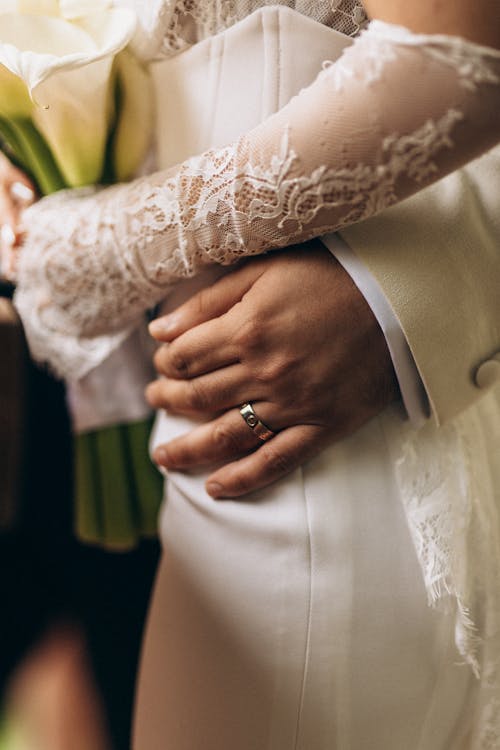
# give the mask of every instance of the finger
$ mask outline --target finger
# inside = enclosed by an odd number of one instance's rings
[[[8,191],[12,199],[21,206],[25,207],[33,202],[36,196],[34,183],[25,173],[15,166],[2,154],[0,161],[0,179],[2,184]]]
[[[11,201],[6,194],[4,189],[0,189],[0,274],[9,279],[13,278],[15,271],[16,259],[15,248],[18,244],[20,239],[19,235],[16,231],[18,217]]]
[[[237,404],[250,400],[254,401],[261,400],[264,395],[252,389],[260,388],[261,384],[247,383],[246,372],[245,368],[239,364],[235,364],[212,373],[188,380],[178,380],[166,378],[161,378],[148,385],[146,389],[146,397],[151,406],[156,409],[166,409],[169,413],[196,416],[211,414],[228,409]]]
[[[3,246],[0,252],[0,275],[3,275],[5,279],[15,282],[17,274],[18,258],[19,257],[18,248],[13,246],[9,247]]]
[[[252,263],[244,266],[221,278],[211,286],[200,291],[189,300],[167,316],[161,317],[150,323],[149,330],[152,336],[160,341],[168,342],[195,326],[224,314],[240,300],[264,270],[260,263]]]
[[[206,486],[207,493],[216,499],[238,498],[256,490],[267,486],[290,473],[323,448],[327,441],[327,428],[313,425],[299,425],[284,430],[258,448],[255,452],[216,471],[207,479]]]
[[[234,409],[216,419],[195,428],[186,435],[181,436],[155,449],[153,456],[154,461],[160,465],[170,470],[176,470],[189,469],[232,460],[248,453],[258,447],[262,442],[243,420],[238,410]]]
[[[1,237],[2,245],[10,247],[14,245],[17,238],[16,233],[19,220],[19,212],[6,186],[2,185],[0,188],[0,215]]]
[[[262,445],[262,441],[241,415],[239,409],[232,409],[216,419],[193,429],[189,433],[160,446],[155,451],[154,458],[157,463],[168,469],[177,470],[197,467],[215,463],[225,462],[244,455]],[[276,432],[290,425],[289,419],[270,402],[258,402],[253,405],[256,413],[268,428]]]
[[[233,335],[235,322],[229,314],[201,324],[183,334],[172,343],[159,347],[154,356],[154,363],[158,372],[170,378],[179,379],[187,379],[211,372],[238,362],[238,350]]]
[[[34,187],[30,181],[22,175],[19,176],[17,180],[12,183],[10,187],[10,193],[13,199],[22,207],[26,207],[32,204],[35,199],[35,194]]]

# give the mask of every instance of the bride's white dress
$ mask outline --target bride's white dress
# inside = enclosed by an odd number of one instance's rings
[[[499,443],[500,405],[494,393],[439,433],[431,423],[415,434],[395,407],[270,488],[238,501],[216,502],[205,494],[203,473],[170,473],[159,527],[164,549],[147,629],[138,688],[134,750],[483,750],[499,746],[495,659],[475,642],[475,625],[488,635],[497,634],[494,556],[498,551],[498,470],[493,457]],[[500,83],[500,57],[441,38],[415,45],[402,31],[374,24],[363,43],[372,64],[368,73],[357,68],[356,51],[340,66],[327,66],[313,94],[305,92],[268,127],[221,149],[275,110],[311,78],[306,67],[319,69],[325,44],[337,55],[342,42],[326,26],[354,35],[365,19],[355,0],[285,3],[292,8],[256,10],[263,2],[134,2],[143,20],[136,51],[162,60],[153,65],[158,104],[158,153],[164,169],[209,147],[217,147],[158,177],[95,195],[58,197],[44,201],[28,241],[19,301],[41,357],[82,376],[123,340],[144,307],[164,297],[176,276],[189,276],[210,262],[230,262],[244,251],[257,252],[332,230],[394,202],[454,163],[454,143],[471,137],[461,109],[471,107],[482,129],[476,94]],[[436,120],[407,123],[404,112],[384,111],[376,122],[384,134],[385,117],[396,116],[402,137],[386,135],[376,161],[368,147],[356,151],[357,167],[347,157],[348,147],[324,139],[314,96],[342,95],[349,86],[359,86],[364,98],[381,81],[397,87],[401,68],[394,44],[408,65],[423,44],[424,60],[444,86],[439,98],[425,91],[422,99],[436,107]],[[191,428],[189,420],[161,415],[153,441],[164,441]],[[170,307],[210,278],[207,272],[170,294]],[[358,114],[347,98],[335,114],[340,133]],[[307,170],[299,159],[304,138],[315,143]],[[448,607],[430,608],[428,598],[441,598],[449,592]],[[70,212],[63,228],[54,219],[62,207]],[[42,296],[47,282],[57,310]],[[45,262],[29,250],[30,243],[45,253]],[[258,77],[259,65],[278,76]],[[66,245],[76,246],[76,254],[65,260]],[[486,664],[483,683],[472,674]],[[234,184],[239,186],[236,209],[231,203]],[[260,96],[260,110],[247,106]],[[360,197],[353,206],[353,183]]]
[[[409,465],[413,452],[398,410],[390,410],[354,436],[333,447],[276,485],[237,502],[214,502],[204,491],[205,474],[170,474],[160,524],[164,550],[145,639],[138,693],[134,748],[138,750],[195,750],[292,750],[459,750],[473,747],[477,682],[455,647],[456,609],[454,603],[445,610],[431,608],[406,517],[401,488],[396,476],[401,441],[407,440],[407,491],[411,473],[420,480],[425,462],[429,487],[422,487],[421,500],[442,480],[443,467],[417,459],[418,468]],[[197,152],[186,133],[170,142],[168,120],[172,105],[191,110],[191,116],[207,114],[199,96],[211,75],[199,68],[213,64],[214,53],[199,46],[168,64],[158,64],[155,75],[161,125],[159,147],[163,167]],[[218,113],[218,125],[212,128],[210,145],[195,128],[192,136],[203,148],[225,144],[235,137],[232,113],[245,100],[255,107],[252,79],[239,72],[246,97],[237,97],[229,79],[240,56],[248,64],[248,51],[240,48],[249,35],[248,29],[239,36],[224,38],[223,72],[218,69],[218,80],[225,82],[209,109]],[[161,415],[152,441],[156,445],[192,427],[188,419]],[[198,277],[191,287],[185,283],[168,301],[171,309],[203,282]],[[183,97],[171,91],[176,75],[186,87]],[[453,445],[441,450],[453,462]]]
[[[476,680],[456,651],[453,634],[455,617],[452,607],[447,613],[430,608],[396,481],[392,452],[401,416],[389,412],[268,489],[237,502],[214,502],[203,490],[203,476],[170,475],[160,525],[164,550],[144,644],[139,683],[134,747],[138,750],[193,750],[197,748],[233,750],[469,750]],[[165,420],[165,434],[172,434],[172,420]]]

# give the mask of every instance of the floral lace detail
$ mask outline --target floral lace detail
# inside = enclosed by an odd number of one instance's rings
[[[461,85],[472,90],[483,84],[500,84],[500,75],[492,62],[500,60],[500,51],[469,42],[457,37],[441,35],[433,35],[413,34],[403,27],[393,26],[388,34],[387,24],[375,21],[370,25],[370,33],[374,41],[378,40],[390,45],[394,44],[411,47],[418,46],[425,50],[425,54],[442,64],[452,67],[459,80]],[[386,48],[390,55],[390,46]]]
[[[387,136],[381,147],[382,158],[377,164],[359,164],[352,168],[318,167],[308,175],[300,175],[300,163],[286,129],[278,152],[263,163],[244,158],[251,146],[247,136],[234,146],[212,151],[187,161],[174,176],[153,184],[150,177],[100,192],[85,191],[60,193],[31,208],[24,220],[33,227],[23,257],[21,283],[17,301],[29,333],[31,321],[38,317],[37,334],[30,335],[36,357],[40,346],[50,347],[50,361],[59,374],[80,378],[110,340],[108,332],[135,325],[145,309],[162,299],[175,279],[191,277],[206,263],[231,264],[239,258],[302,241],[369,216],[396,202],[400,175],[422,183],[437,171],[433,156],[452,145],[450,135],[461,114],[451,110],[435,123],[429,122],[405,137]],[[85,350],[61,348],[61,335],[78,334]],[[62,228],[56,218],[63,213],[67,218]],[[67,246],[73,247],[70,256],[64,251]],[[30,298],[29,309],[24,300]]]
[[[499,112],[492,95],[485,100],[485,124],[476,113],[472,126],[465,117],[469,97],[476,103],[476,95],[462,88],[448,65],[427,59],[428,74],[435,83],[436,93],[424,93],[426,108],[422,114],[415,96],[409,116],[404,108],[388,109],[372,80],[365,52],[370,60],[375,42],[367,30],[340,60],[342,71],[350,70],[351,84],[339,93],[337,64],[326,68],[313,84],[276,115],[226,148],[210,151],[187,161],[178,168],[97,192],[70,192],[46,198],[24,215],[29,234],[22,254],[18,302],[36,357],[46,345],[55,370],[69,377],[84,375],[85,351],[90,369],[105,346],[113,344],[121,329],[135,326],[145,310],[161,300],[174,280],[189,277],[208,263],[231,264],[244,255],[251,255],[303,241],[371,216],[439,176],[444,162],[448,171],[456,165],[455,134],[467,127],[460,138],[481,145],[481,126],[484,130],[486,147],[499,136],[489,109]],[[407,79],[400,72],[421,65],[426,56],[417,45],[386,57],[380,85],[394,87]],[[359,116],[360,97],[364,97],[370,132],[355,140],[341,129]],[[73,346],[72,356],[62,346],[62,335],[78,336],[85,344],[81,353]],[[427,117],[429,107],[435,116]]]
[[[80,377],[101,362],[135,326],[145,310],[164,297],[175,279],[192,275],[205,263],[231,263],[237,258],[309,239],[374,214],[497,143],[500,130],[500,54],[464,42],[450,43],[449,38],[410,36],[379,22],[362,35],[338,63],[328,66],[313,84],[276,115],[226,149],[211,150],[170,171],[97,192],[67,192],[44,199],[25,214],[27,236],[21,259],[17,300],[33,355],[69,378]],[[458,649],[481,679],[481,696],[471,749],[496,750],[500,743],[500,596],[497,565],[500,558],[499,502],[500,464],[487,463],[490,452],[481,448],[485,440],[499,443],[500,405],[487,400],[448,427],[414,433],[408,428],[396,473],[431,602],[449,595],[456,609]],[[423,71],[432,85],[415,87],[408,93],[408,81]],[[176,21],[167,48],[183,39]],[[185,5],[185,15],[194,22],[201,13]],[[172,7],[165,3],[160,16],[167,25]],[[224,23],[231,23],[231,1],[225,7]],[[331,3],[330,11],[347,8],[347,3]],[[390,444],[401,446],[402,435],[399,431]]]
[[[498,582],[498,566],[500,558],[500,467],[496,461],[492,463],[492,445],[500,445],[500,393],[498,389],[450,423],[437,429],[432,424],[417,432],[398,423],[385,420],[389,444],[398,447],[399,453],[396,457],[396,473],[410,529],[424,577],[430,603],[435,604],[446,598],[455,609],[456,617],[455,637],[457,646],[464,659],[481,679],[470,747],[474,750],[496,750],[500,742],[500,592]]]
[[[270,5],[285,5],[321,23],[349,36],[355,36],[367,24],[367,17],[363,9],[362,3],[357,0],[324,0],[317,2],[310,0],[222,0],[208,0],[201,2],[194,0],[179,0],[171,3],[165,2],[158,16],[163,38],[162,55],[168,56],[192,44],[214,35],[228,28],[249,15],[258,8]]]
[[[369,33],[364,33],[365,50],[365,69],[359,73],[367,85],[372,85],[380,81],[388,64],[398,59],[405,47],[410,48],[418,47],[422,54],[442,65],[451,68],[458,84],[471,91],[485,84],[496,85],[500,84],[500,75],[498,71],[500,56],[500,51],[488,48],[451,36],[433,35],[434,36],[412,34],[405,28],[374,21],[370,24]],[[335,67],[334,87],[336,92],[342,91],[352,83],[355,74],[349,58],[353,53],[352,49],[346,51],[343,58]]]
[[[391,135],[384,139],[382,148],[388,179],[395,186],[400,175],[405,175],[419,184],[427,183],[438,172],[438,168],[432,159],[444,149],[450,149],[454,146],[451,134],[456,126],[464,117],[463,113],[455,109],[451,109],[436,121],[428,121],[412,133],[404,136]],[[389,198],[387,198],[384,207],[391,204]],[[397,194],[393,192],[393,200],[397,201]],[[378,167],[378,173],[382,172]],[[375,208],[374,212],[379,209]]]

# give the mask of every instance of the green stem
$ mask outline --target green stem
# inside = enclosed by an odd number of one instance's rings
[[[74,435],[74,478],[75,512],[75,525],[77,537],[86,542],[96,544],[102,544],[103,536],[102,501],[100,495],[98,476],[99,462],[96,453],[95,439],[92,434]]]
[[[10,127],[21,149],[29,170],[43,195],[47,195],[62,189],[66,186],[52,154],[48,146],[43,138],[30,120],[26,119],[9,121]]]
[[[29,171],[28,158],[18,138],[9,121],[0,117],[0,136],[7,151],[7,155],[13,158],[24,171]]]
[[[128,460],[127,452],[119,425],[114,425],[109,427],[99,429],[90,434],[95,441],[103,521],[103,545],[109,549],[122,550],[130,549],[136,545],[138,538],[138,521],[132,495],[134,491]]]
[[[158,514],[163,494],[163,487],[164,479],[155,465],[151,461],[148,451],[148,444],[153,422],[152,418],[124,425],[121,428],[128,445],[130,467],[133,474],[140,532],[141,536],[149,537],[157,535]]]

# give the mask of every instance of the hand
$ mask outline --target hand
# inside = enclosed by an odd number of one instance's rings
[[[342,267],[318,241],[306,248],[291,249],[249,262],[199,293],[170,315],[152,322],[150,330],[158,341],[169,342],[159,348],[154,358],[158,371],[165,376],[148,386],[147,397],[152,406],[181,414],[201,416],[224,412],[187,434],[156,449],[155,461],[169,469],[180,470],[220,462],[227,464],[207,478],[207,492],[215,498],[236,497],[265,486],[293,470],[331,442],[345,437],[384,409],[399,393],[386,341],[366,301]],[[251,401],[259,418],[278,434],[263,444],[240,416],[237,405]]]
[[[20,170],[13,166],[7,158],[0,152],[0,274],[10,279],[15,277],[17,252],[22,240],[22,229],[20,223],[20,218],[22,210],[34,201],[35,195],[34,185]]]

